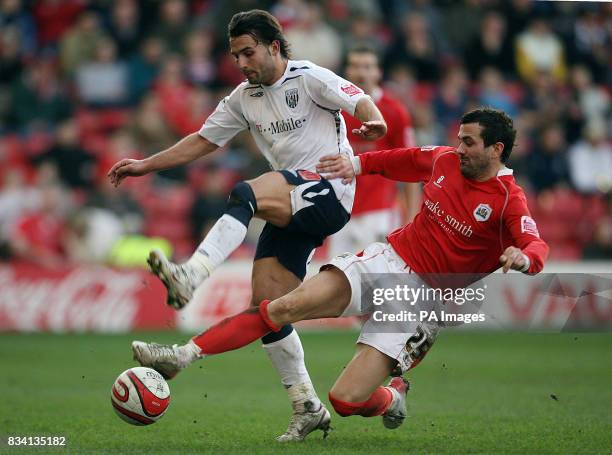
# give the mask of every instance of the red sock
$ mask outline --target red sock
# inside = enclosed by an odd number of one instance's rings
[[[269,318],[267,312],[267,306],[271,301],[265,300],[257,307],[249,308],[243,312],[228,318],[211,327],[206,331],[192,338],[194,342],[201,350],[202,354],[216,354],[240,348],[254,341],[272,331],[276,332],[280,329]]]
[[[378,387],[371,395],[367,401],[356,403],[346,402],[338,399],[329,394],[329,401],[340,416],[360,415],[365,417],[378,416],[384,414],[392,402],[393,396],[391,391],[385,387]]]

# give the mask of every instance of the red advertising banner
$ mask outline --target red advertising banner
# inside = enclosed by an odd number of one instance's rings
[[[175,326],[175,312],[164,304],[165,290],[162,283],[144,270],[131,269],[126,270],[97,266],[82,266],[54,270],[28,264],[0,265],[0,331],[40,331],[61,332],[70,331],[123,332],[133,329],[153,329]]]
[[[0,331],[44,332],[125,332],[136,330],[177,328],[189,333],[197,333],[225,318],[243,310],[249,305],[251,297],[251,263],[247,261],[230,261],[218,269],[197,291],[191,303],[184,309],[178,312],[165,305],[166,290],[158,279],[145,270],[135,269],[120,269],[91,265],[83,265],[59,269],[47,269],[24,263],[11,263],[0,265]],[[488,276],[484,285],[486,300],[474,311],[485,315],[479,322],[464,324],[464,328],[557,330],[598,329],[609,330],[612,326],[612,274],[598,275],[584,265],[574,264],[571,273],[547,273],[530,277],[519,274],[493,274]],[[359,327],[358,318],[340,318],[300,322],[299,327],[322,329]],[[312,264],[311,272],[319,269]]]

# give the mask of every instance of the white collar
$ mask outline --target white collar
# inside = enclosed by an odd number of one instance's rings
[[[500,176],[513,175],[513,169],[512,169],[505,166],[498,171],[497,175],[498,177]]]

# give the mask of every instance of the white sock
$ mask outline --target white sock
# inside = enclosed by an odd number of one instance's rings
[[[277,341],[263,345],[275,368],[278,372],[292,402],[294,409],[303,411],[304,403],[309,400],[312,403],[313,409],[319,409],[320,401],[315,391],[305,365],[303,348],[297,332],[294,329],[289,336]]]
[[[197,346],[193,340],[191,340],[183,346],[174,345],[175,352],[179,361],[181,368],[184,368],[198,359],[204,357],[201,354],[201,349]]]
[[[235,218],[225,213],[215,224],[198,247],[187,263],[188,266],[193,267],[197,270],[205,272],[208,275],[226,260],[229,255],[244,241],[247,233],[247,227]]]

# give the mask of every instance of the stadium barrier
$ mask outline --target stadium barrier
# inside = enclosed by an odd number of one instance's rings
[[[82,265],[57,269],[47,269],[24,263],[0,264],[0,331],[37,332],[86,332],[117,333],[140,330],[178,329],[190,333],[199,331],[247,307],[251,294],[251,263],[247,261],[230,261],[218,269],[210,280],[197,291],[191,304],[178,313],[164,305],[165,291],[161,282],[143,269],[122,269],[90,265]],[[486,321],[462,326],[470,328],[558,330],[576,328],[590,330],[612,330],[612,289],[606,289],[594,299],[579,289],[568,289],[566,283],[564,292],[555,292],[542,295],[537,293],[537,280],[521,281],[525,285],[517,286],[515,280],[508,280],[507,286],[496,287],[486,300],[486,313],[495,316]],[[546,273],[597,274],[612,270],[611,263],[560,263],[547,265]],[[304,328],[319,329],[359,327],[358,318],[343,318],[300,322]],[[314,273],[319,267],[312,265],[309,272]],[[576,303],[579,298],[582,302],[579,309]],[[570,328],[567,323],[568,319],[574,323]]]

